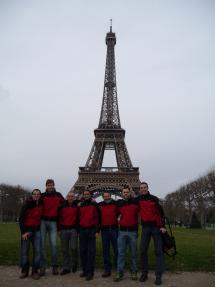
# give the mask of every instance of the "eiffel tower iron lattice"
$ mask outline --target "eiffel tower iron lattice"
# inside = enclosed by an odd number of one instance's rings
[[[139,167],[133,167],[124,139],[125,137],[125,130],[121,128],[118,105],[116,80],[115,57],[114,49],[116,42],[116,38],[115,33],[112,32],[112,25],[111,23],[110,30],[106,35],[107,54],[106,59],[106,63],[104,84],[103,99],[99,124],[98,128],[94,130],[95,138],[93,145],[86,163],[84,167],[79,167],[79,175],[78,179],[72,188],[75,193],[81,193],[87,189],[91,191],[94,197],[99,196],[104,191],[108,191],[116,195],[120,195],[124,185],[129,185],[136,194],[138,190],[140,182],[139,177]],[[102,167],[105,150],[114,150],[116,157],[117,167]]]

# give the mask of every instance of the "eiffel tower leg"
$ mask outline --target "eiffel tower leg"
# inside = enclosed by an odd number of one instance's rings
[[[99,170],[101,169],[104,155],[104,149],[103,145],[104,145],[102,142],[95,139],[89,156],[85,166],[94,170]]]
[[[132,168],[132,165],[124,140],[123,141],[119,141],[115,144],[115,148],[116,154],[117,162],[119,169],[122,168]]]

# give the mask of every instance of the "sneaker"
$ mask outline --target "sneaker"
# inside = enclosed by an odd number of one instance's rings
[[[52,270],[52,274],[54,275],[58,275],[59,274],[58,269],[58,267],[53,267]]]
[[[104,271],[102,275],[103,278],[111,276],[111,272]]]
[[[32,278],[32,279],[36,280],[40,279],[40,275],[36,272],[33,272],[31,276]]]
[[[121,273],[117,273],[113,281],[116,282],[118,282],[122,280],[123,278],[123,274]]]
[[[93,275],[87,275],[85,279],[87,281],[89,281],[93,279]]]
[[[156,279],[154,283],[156,285],[161,285],[162,283],[161,277],[156,277]]]
[[[140,278],[139,279],[140,282],[144,282],[148,280],[148,275],[146,274],[142,274]]]
[[[70,270],[64,269],[60,272],[60,275],[65,275],[71,272]]]
[[[135,281],[138,279],[137,276],[137,272],[132,272],[131,275],[131,279]]]
[[[24,278],[28,277],[28,272],[22,272],[20,276],[19,277],[20,279],[24,279]]]

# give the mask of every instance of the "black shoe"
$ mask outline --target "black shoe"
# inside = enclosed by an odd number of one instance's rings
[[[148,275],[146,274],[142,274],[140,278],[139,279],[140,282],[144,282],[148,280]]]
[[[77,266],[73,266],[72,269],[72,273],[76,273],[77,271]]]
[[[103,278],[111,276],[111,272],[109,272],[105,271],[102,275]]]
[[[52,270],[52,274],[54,275],[58,275],[59,274],[58,269],[58,267],[53,267]]]
[[[19,277],[20,279],[24,279],[24,278],[28,277],[28,272],[24,272],[26,271],[22,272],[20,276]]]
[[[80,272],[80,277],[86,277],[86,275],[83,271],[81,274]]]
[[[118,273],[120,272],[116,273],[116,275],[113,280],[114,282],[118,282],[122,280],[123,278],[123,273]]]
[[[40,279],[40,276],[38,272],[32,272],[31,277],[33,278],[31,279],[38,280]]]
[[[93,275],[87,275],[85,279],[85,280],[89,281],[93,279]]]
[[[162,283],[161,277],[156,277],[156,279],[154,283],[156,285],[161,285]]]
[[[63,269],[60,273],[60,275],[65,275],[71,272],[70,270]]]

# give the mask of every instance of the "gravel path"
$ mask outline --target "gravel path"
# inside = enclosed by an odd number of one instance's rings
[[[68,274],[64,276],[53,276],[49,270],[48,271],[45,277],[43,277],[38,280],[34,280],[30,277],[25,279],[19,279],[20,272],[18,267],[12,266],[0,266],[0,287],[21,287],[25,286],[32,287],[72,287],[70,286],[79,287],[92,286],[97,287],[104,286],[102,287],[112,286],[131,287],[135,286],[154,287],[154,274],[152,271],[149,275],[149,278],[147,282],[142,283],[138,281],[133,281],[129,278],[129,274],[125,274],[124,278],[121,282],[113,283],[113,277],[105,278],[101,278],[101,272],[97,271],[95,275],[94,280],[88,282],[83,279],[79,277],[79,271],[75,274]],[[172,273],[166,272],[163,277],[163,287],[215,287],[215,272],[206,273],[202,272],[188,272]]]

